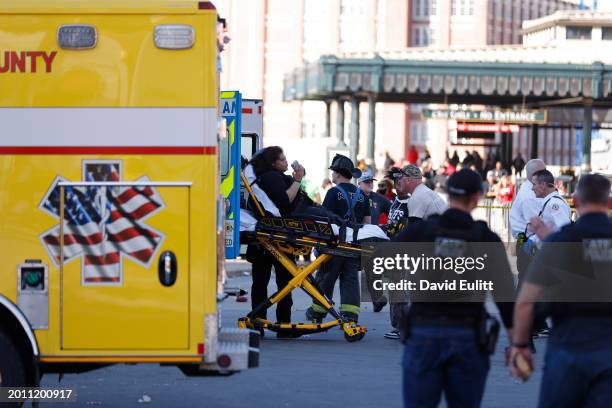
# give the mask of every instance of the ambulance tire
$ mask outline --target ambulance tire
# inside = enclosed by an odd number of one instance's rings
[[[26,368],[23,356],[11,337],[4,331],[0,328],[0,387],[26,387]]]

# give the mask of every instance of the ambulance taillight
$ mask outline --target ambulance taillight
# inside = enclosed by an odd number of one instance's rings
[[[195,32],[192,26],[184,24],[167,24],[165,25],[159,25],[155,27],[154,34],[154,41],[157,48],[164,49],[170,49],[175,50],[188,49],[193,47],[195,39]]]
[[[95,27],[92,25],[77,24],[79,25],[64,25],[59,27],[57,34],[57,42],[61,49],[74,49],[78,50],[85,49],[90,49],[95,47],[97,43],[97,32]]]

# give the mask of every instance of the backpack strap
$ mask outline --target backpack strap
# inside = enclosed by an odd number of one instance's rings
[[[564,200],[559,196],[552,196],[545,201],[542,207],[542,208],[538,214],[538,217],[540,217],[543,213],[548,203],[554,198],[556,198],[562,201]],[[529,223],[526,223],[525,229],[524,231],[524,235],[527,237]],[[570,221],[571,223],[571,218]]]
[[[362,191],[358,188],[356,188],[356,190],[353,194],[353,195],[351,203],[351,212],[354,212],[354,210],[362,195]]]
[[[336,186],[340,191],[344,198],[347,206],[347,210],[345,214],[344,213],[344,218],[347,219],[355,220],[354,209],[361,195],[361,190],[357,188],[357,189],[353,195],[352,200],[349,200],[349,195],[345,189],[338,184]]]

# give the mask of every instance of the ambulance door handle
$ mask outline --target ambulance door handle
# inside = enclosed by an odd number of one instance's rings
[[[163,251],[159,258],[158,267],[158,273],[159,279],[162,285],[168,287],[172,286],[176,282],[177,276],[177,260],[175,254],[171,251]]]

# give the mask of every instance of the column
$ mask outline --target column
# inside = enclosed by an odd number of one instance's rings
[[[326,99],[325,103],[326,107],[325,122],[325,137],[329,138],[330,137],[331,137],[331,101]]]
[[[591,99],[585,100],[584,109],[582,143],[582,164],[581,168],[583,173],[587,173],[591,171],[591,142],[592,120],[592,101]]]
[[[375,170],[375,160],[374,162],[375,154],[375,124],[376,116],[375,111],[376,103],[374,98],[371,94],[368,98],[368,131],[367,158],[371,160],[372,165]]]
[[[357,155],[359,151],[359,102],[356,97],[352,96],[350,102],[351,107],[350,132],[350,146],[349,144],[351,158],[356,166]]]
[[[344,101],[340,98],[337,102],[337,130],[336,134],[338,142],[338,147],[345,147],[344,136]]]
[[[531,127],[531,135],[530,158],[533,159],[538,158],[538,130],[539,126],[537,124],[533,124]]]

